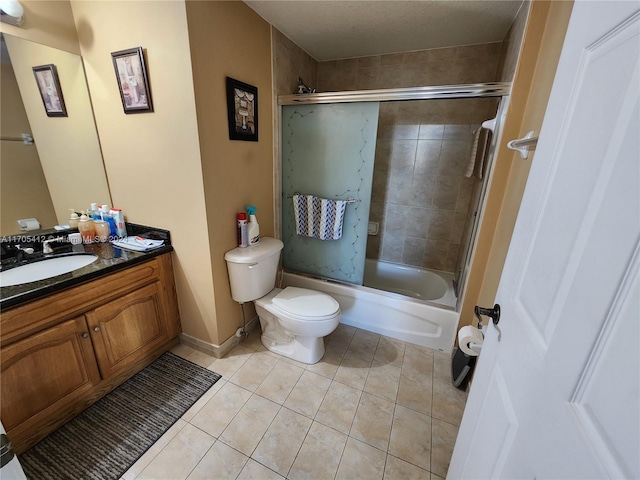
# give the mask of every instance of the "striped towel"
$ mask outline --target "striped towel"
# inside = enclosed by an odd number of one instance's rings
[[[342,200],[330,200],[308,195],[293,194],[293,199],[294,211],[296,226],[296,232],[298,235],[316,238],[322,240],[337,240],[341,238],[343,225],[344,215],[347,202]]]
[[[465,177],[469,178],[475,174],[479,179],[483,179],[483,172],[490,144],[490,135],[491,131],[481,127],[473,132],[473,141],[468,163],[466,168]]]

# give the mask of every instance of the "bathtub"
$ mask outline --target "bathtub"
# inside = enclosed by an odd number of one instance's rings
[[[458,325],[459,315],[455,310],[455,296],[452,285],[452,275],[445,273],[367,260],[365,267],[365,282],[368,286],[351,285],[289,272],[283,272],[282,285],[313,289],[329,294],[339,302],[342,314],[341,323],[384,335],[393,338],[449,353],[452,349]],[[378,289],[378,288],[395,289],[395,293]],[[423,286],[430,281],[433,286]],[[439,298],[429,298],[440,294]]]

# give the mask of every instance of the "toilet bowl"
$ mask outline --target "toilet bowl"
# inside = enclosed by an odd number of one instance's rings
[[[292,287],[288,287],[283,290],[276,288],[263,297],[255,301],[255,304],[262,330],[261,342],[269,350],[304,363],[312,364],[316,363],[323,357],[325,350],[323,337],[334,331],[339,323],[341,314],[338,302],[328,295],[314,290]]]
[[[279,239],[263,237],[258,244],[250,247],[233,249],[225,254],[230,282],[232,298],[237,302],[242,303],[254,301],[262,329],[261,341],[268,350],[304,363],[313,364],[321,359],[325,351],[323,337],[331,333],[338,326],[341,314],[338,302],[327,294],[313,290],[291,287],[283,289],[275,288],[278,261],[283,244]]]

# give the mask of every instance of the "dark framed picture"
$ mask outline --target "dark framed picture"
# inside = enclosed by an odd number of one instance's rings
[[[54,64],[40,66],[32,67],[34,74],[47,116],[52,117],[68,117],[56,67]]]
[[[229,136],[230,140],[258,141],[258,115],[257,88],[250,85],[231,78],[227,76],[226,81],[228,112]]]
[[[144,59],[142,46],[112,53],[112,58],[120,93],[124,111],[125,114],[136,113],[153,112],[153,108],[149,84]]]

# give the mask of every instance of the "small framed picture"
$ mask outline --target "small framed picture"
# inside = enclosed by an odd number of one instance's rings
[[[250,85],[231,78],[227,76],[226,81],[228,112],[229,134],[230,140],[258,141],[258,115],[257,88]]]
[[[68,117],[56,67],[54,64],[32,67],[34,74],[43,102],[47,116],[52,117]]]
[[[142,47],[138,47],[111,53],[124,111],[124,114],[149,112],[153,112],[153,107]]]

